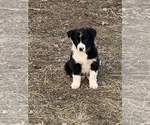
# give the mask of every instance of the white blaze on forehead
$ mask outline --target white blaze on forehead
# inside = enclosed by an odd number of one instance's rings
[[[80,48],[82,48],[84,52],[85,50],[85,46],[82,42],[82,39],[81,38],[83,34],[82,33],[81,31],[79,37],[80,38],[80,42],[77,46],[77,50],[80,51]]]
[[[86,47],[85,44],[82,43],[82,39],[81,38],[83,34],[82,32],[79,32],[79,36],[80,40],[77,46],[77,48],[73,42],[72,43],[72,51],[76,50],[76,48],[79,52],[81,47],[83,50],[81,51],[85,52],[86,51]]]
[[[82,35],[83,35],[81,31],[79,36],[81,40]]]
[[[79,36],[80,40],[81,43],[82,40],[81,38],[83,34],[82,33],[81,31]]]

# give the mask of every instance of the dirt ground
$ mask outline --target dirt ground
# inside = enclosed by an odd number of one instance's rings
[[[51,0],[29,0],[29,95],[30,93],[29,102],[29,122],[34,125],[36,124],[43,123],[43,125],[120,125],[122,112],[121,109],[121,75],[121,0]],[[67,76],[64,71],[64,64],[69,58],[71,47],[71,42],[67,37],[66,32],[71,29],[82,27],[94,27],[97,31],[96,43],[98,47],[99,56],[102,61],[102,64],[99,71],[98,80],[99,87],[95,90],[88,88],[88,80],[83,80],[80,88],[76,90],[72,90],[70,86],[72,81],[72,79]]]

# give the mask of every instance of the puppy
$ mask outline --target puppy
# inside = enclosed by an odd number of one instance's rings
[[[80,87],[81,80],[81,76],[83,75],[87,77],[89,80],[89,87],[93,89],[96,89],[98,86],[97,81],[97,77],[99,66],[99,62],[98,53],[94,40],[96,36],[96,30],[92,28],[81,28],[79,29],[74,29],[67,32],[68,38],[71,38],[72,42],[72,48],[70,58],[65,64],[65,70],[67,74],[71,77],[73,77],[73,81],[71,85],[72,90],[73,89],[76,89]]]

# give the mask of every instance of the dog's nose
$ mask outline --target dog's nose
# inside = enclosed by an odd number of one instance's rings
[[[83,46],[82,49],[80,46],[79,50],[82,51],[84,50]]]

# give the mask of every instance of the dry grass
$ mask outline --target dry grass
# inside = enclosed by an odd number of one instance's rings
[[[29,120],[31,124],[35,124],[42,123],[46,125],[114,125],[121,122],[121,20],[120,16],[121,2],[120,0],[108,0],[104,1],[96,0],[91,1],[89,0],[62,0],[55,1],[53,0],[29,0],[29,26],[30,30],[29,45],[29,91],[30,95],[29,102]],[[99,88],[96,90],[89,89],[87,80],[83,80],[80,88],[76,90],[72,90],[70,86],[72,79],[66,76],[63,67],[65,62],[69,57],[71,44],[66,35],[67,30],[77,27],[86,27],[89,26],[94,27],[97,31],[96,44],[97,42],[100,57],[102,61],[102,65],[98,77]]]

